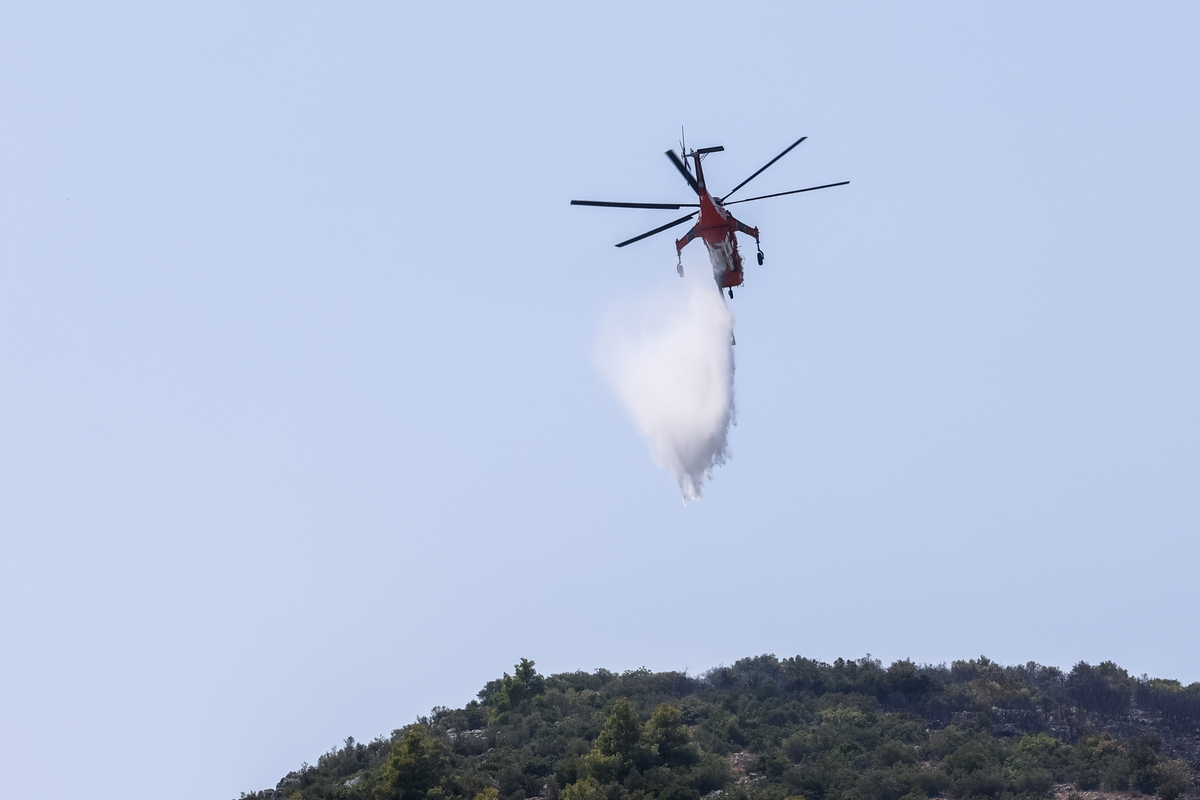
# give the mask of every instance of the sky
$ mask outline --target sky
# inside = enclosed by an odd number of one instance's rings
[[[761,653],[942,663],[983,654],[1002,663],[1116,662],[1136,674],[1200,681],[1194,586],[1200,555],[1200,224],[1200,8],[1193,3],[591,3],[16,3],[0,7],[0,695],[0,772],[13,796],[229,798],[265,787],[343,741],[386,735],[437,705],[460,706],[524,656],[545,674],[582,669],[703,670]],[[702,501],[684,504],[593,363],[605,315],[677,282],[671,233],[618,250],[613,244],[676,217],[670,212],[569,207],[570,198],[687,203],[689,191],[664,156],[684,126],[689,146],[725,146],[704,163],[710,186],[732,187],[802,135],[810,138],[753,182],[757,194],[849,179],[848,186],[739,206],[739,217],[760,229],[766,260],[736,293],[736,426]],[[693,245],[683,264],[706,270],[704,251]]]

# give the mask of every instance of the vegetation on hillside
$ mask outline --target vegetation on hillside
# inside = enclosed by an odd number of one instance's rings
[[[413,724],[366,744],[350,740],[283,779],[278,788],[241,797],[310,800],[698,800],[922,800],[929,798],[1046,798],[1056,793],[1097,790],[1153,795],[1166,800],[1195,796],[1200,750],[1200,684],[1133,677],[1113,663],[1077,664],[1069,673],[1035,664],[1005,668],[985,658],[937,666],[898,661],[886,667],[871,657],[828,664],[804,658],[760,656],[698,676],[637,670],[619,674],[603,670],[542,676],[523,658],[512,674],[489,682],[464,709],[437,708]]]

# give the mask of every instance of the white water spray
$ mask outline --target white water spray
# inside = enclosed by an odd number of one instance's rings
[[[614,309],[605,321],[594,356],[597,365],[647,441],[655,463],[675,477],[686,500],[701,498],[704,480],[726,458],[727,432],[734,415],[733,392],[734,367],[732,345],[734,319],[720,292],[706,279],[672,281],[673,286],[637,304]]]

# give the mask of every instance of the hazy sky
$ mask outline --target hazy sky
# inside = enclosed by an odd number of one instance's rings
[[[1200,7],[1193,3],[693,4],[233,3],[6,3],[0,10],[0,767],[11,796],[227,798],[268,785],[346,738],[384,735],[438,704],[457,706],[524,656],[546,673],[600,667],[699,670],[759,653],[935,662],[986,655],[1004,663],[1114,660],[1136,673],[1200,681],[1195,585],[1200,523]],[[730,188],[801,135],[811,138],[753,183],[759,194],[848,179],[850,186],[740,206],[768,255],[735,296],[737,428],[702,502],[685,505],[594,368],[590,355],[607,310],[677,280],[671,233],[619,250],[611,245],[675,217],[671,212],[570,208],[571,197],[686,203],[688,190],[664,156],[684,124],[690,146],[725,146],[705,163],[711,185]],[[707,268],[696,245],[684,265]]]

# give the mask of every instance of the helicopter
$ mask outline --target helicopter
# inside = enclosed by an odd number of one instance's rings
[[[764,259],[758,229],[747,225],[734,217],[725,206],[845,185],[850,181],[845,181],[731,201],[727,199],[805,140],[805,135],[723,196],[713,196],[707,188],[701,163],[707,155],[724,151],[723,145],[687,151],[683,139],[679,145],[684,159],[669,149],[665,154],[697,195],[698,203],[639,203],[584,200],[570,200],[571,205],[624,208],[669,209],[694,208],[699,209],[683,217],[619,243],[615,247],[623,247],[675,227],[699,215],[699,221],[681,238],[676,240],[677,271],[681,278],[684,274],[681,256],[683,248],[696,238],[702,239],[708,250],[718,291],[727,290],[729,297],[733,299],[733,288],[744,283],[743,261],[738,249],[736,232],[752,236],[756,243],[758,264],[763,265]],[[691,159],[695,166],[694,174],[685,159]]]

